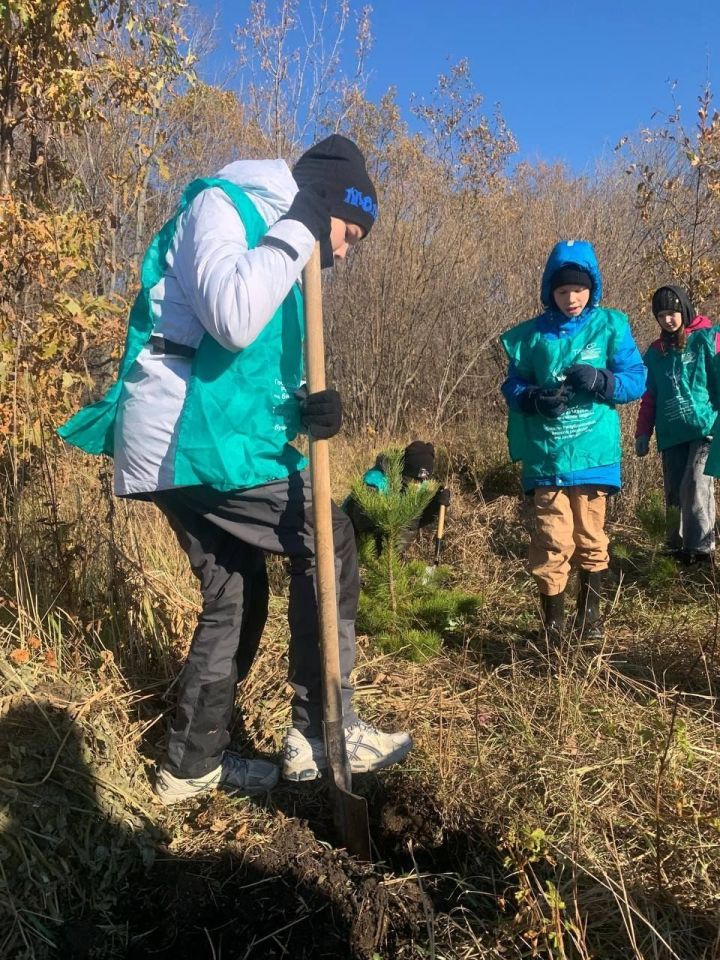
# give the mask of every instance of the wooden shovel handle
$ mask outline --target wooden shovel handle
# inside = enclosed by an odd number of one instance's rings
[[[443,541],[445,521],[446,507],[441,504],[439,510],[437,531],[435,539],[435,543],[434,566],[438,566],[440,562],[441,553],[443,545]]]
[[[444,528],[445,524],[446,508],[443,503],[439,508],[437,532],[436,536],[438,541],[442,541],[444,536]]]
[[[331,777],[329,783],[335,822],[343,844],[351,854],[368,863],[372,858],[367,805],[365,798],[352,794],[352,775],[344,736],[335,579],[335,557],[333,535],[328,441],[310,437],[310,462],[313,505],[317,595],[322,678],[323,716],[323,732]],[[316,244],[312,255],[303,271],[303,290],[305,313],[305,354],[308,391],[312,393],[326,388],[319,243]]]
[[[342,724],[342,711],[333,532],[332,525],[329,450],[329,441],[310,437],[310,464],[313,504],[317,593],[323,686],[324,720],[329,725]],[[305,311],[305,354],[308,391],[312,393],[326,389],[321,281],[320,249],[317,243],[310,258],[303,271],[303,291]]]

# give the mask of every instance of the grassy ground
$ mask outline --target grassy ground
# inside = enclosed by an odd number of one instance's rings
[[[278,789],[262,804],[217,795],[170,812],[155,802],[147,780],[162,749],[164,722],[197,607],[196,587],[162,518],[150,506],[111,501],[106,476],[82,458],[65,455],[8,487],[0,605],[0,957],[8,957],[405,958],[625,958],[707,960],[720,956],[720,760],[716,701],[718,601],[714,572],[677,569],[658,554],[657,508],[648,494],[658,485],[656,466],[630,464],[627,491],[612,507],[613,562],[607,637],[601,645],[573,641],[553,651],[536,635],[537,604],[523,564],[527,543],[527,509],[498,440],[456,437],[444,446],[440,467],[455,491],[446,555],[460,585],[482,597],[481,614],[462,640],[422,665],[379,653],[366,638],[360,638],[357,677],[359,713],[372,722],[412,732],[416,746],[404,766],[356,782],[369,800],[376,865],[361,866],[331,848],[332,828],[323,784]],[[261,654],[239,700],[234,740],[241,750],[276,757],[287,720],[285,582],[281,562],[271,562],[271,616]],[[340,498],[381,444],[370,436],[352,444],[334,443],[334,484]],[[427,539],[415,549],[430,556]]]

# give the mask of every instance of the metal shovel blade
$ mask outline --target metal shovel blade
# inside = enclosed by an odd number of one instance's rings
[[[328,763],[331,775],[329,785],[332,801],[333,816],[336,829],[343,845],[351,855],[362,861],[372,862],[367,802],[365,798],[352,793],[350,768],[346,753],[344,733],[341,720],[323,724]]]

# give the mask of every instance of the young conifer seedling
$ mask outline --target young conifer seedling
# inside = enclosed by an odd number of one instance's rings
[[[462,638],[469,620],[479,607],[481,598],[450,587],[451,570],[446,566],[439,565],[432,576],[428,578],[426,561],[404,559],[400,551],[401,534],[408,525],[419,518],[437,492],[438,484],[433,481],[405,484],[402,474],[402,451],[390,450],[385,455],[386,489],[382,491],[366,485],[359,478],[353,486],[352,494],[378,532],[379,536],[367,535],[361,539],[359,550],[363,584],[358,615],[358,629],[370,635],[383,651],[401,654],[413,660],[422,660],[437,653],[444,641]]]

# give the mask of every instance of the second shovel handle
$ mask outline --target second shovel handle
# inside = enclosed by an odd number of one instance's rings
[[[444,504],[439,507],[439,510],[437,532],[436,536],[438,541],[442,541],[444,535],[444,531],[446,511],[446,507]]]

